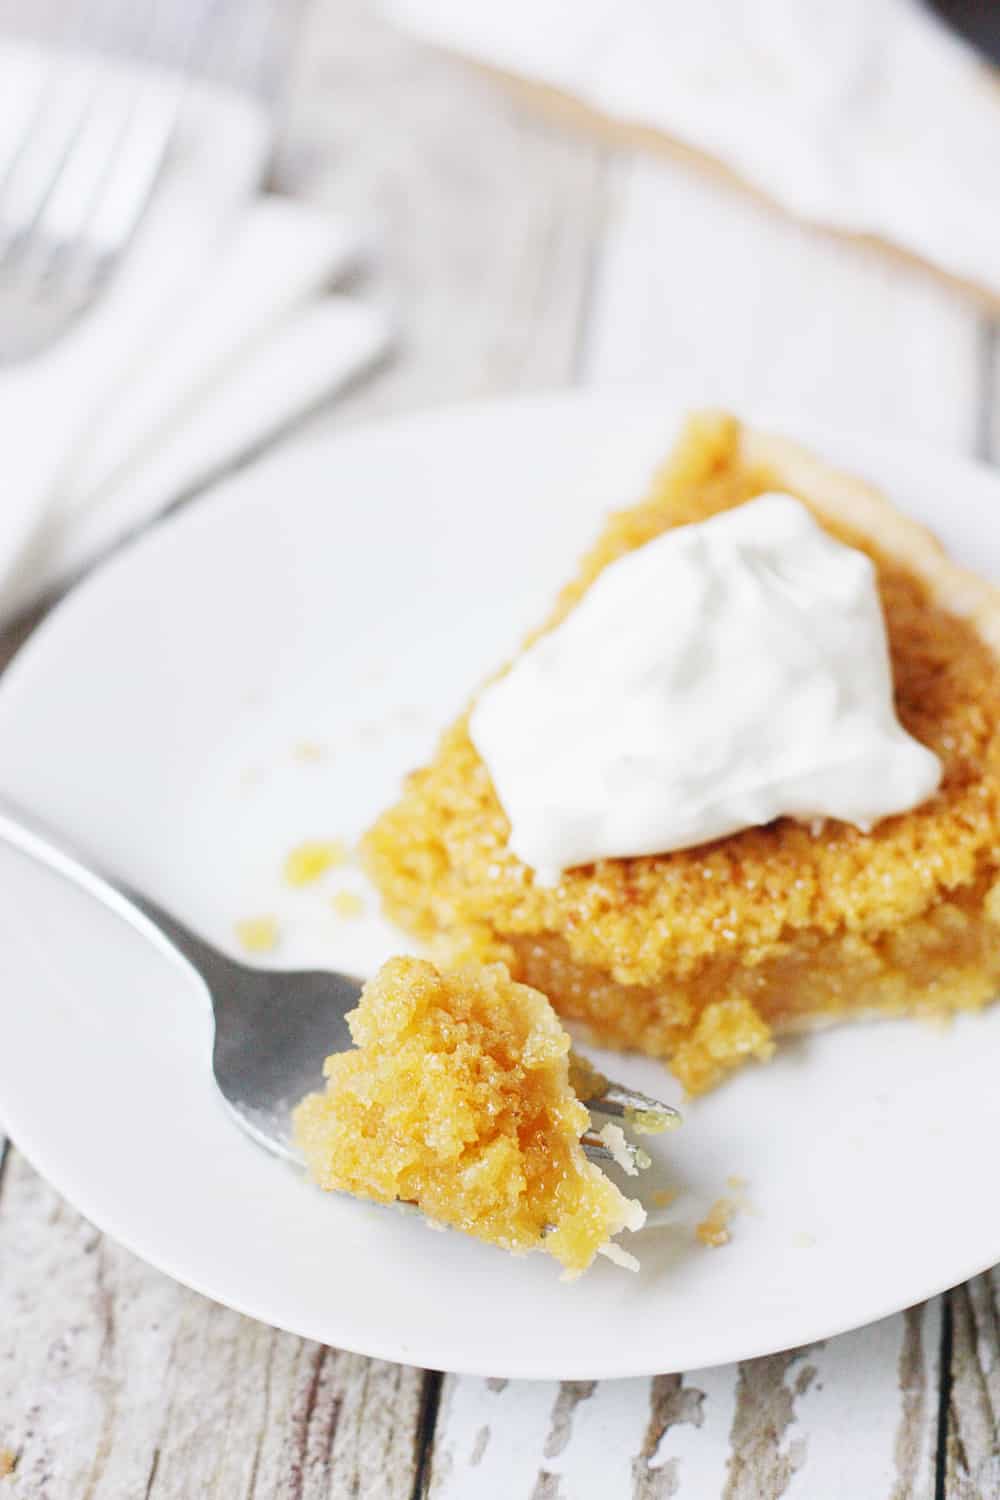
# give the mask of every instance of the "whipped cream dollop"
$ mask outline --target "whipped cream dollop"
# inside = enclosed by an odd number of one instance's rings
[[[772,492],[699,523],[670,530],[607,566],[563,622],[537,640],[478,698],[468,728],[511,825],[510,849],[548,885],[566,869],[601,858],[647,855],[691,847],[785,815],[810,823],[831,817],[867,830],[887,816],[913,808],[936,791],[942,774],[939,758],[905,731],[895,716],[891,667],[874,568],[868,556],[833,539],[800,501]]]

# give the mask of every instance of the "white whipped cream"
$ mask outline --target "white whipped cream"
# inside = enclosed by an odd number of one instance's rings
[[[867,831],[882,818],[912,808],[937,790],[942,770],[936,756],[906,732],[895,717],[891,669],[873,565],[866,555],[836,541],[790,495],[768,494],[700,523],[672,529],[606,567],[565,620],[526,650],[507,673],[484,690],[470,717],[470,734],[511,824],[510,849],[547,884],[566,869],[604,857],[640,856],[691,847],[785,815],[808,822],[834,817]]]

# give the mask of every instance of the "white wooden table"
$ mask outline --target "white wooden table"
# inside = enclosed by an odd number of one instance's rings
[[[7,1144],[0,1168],[0,1446],[18,1457],[14,1475],[0,1482],[0,1500],[322,1500],[344,1497],[452,1500],[771,1500],[979,1500],[1000,1495],[1000,1273],[852,1335],[735,1367],[614,1383],[531,1384],[441,1376],[319,1347],[252,1322],[178,1287],[90,1228]],[[906,435],[989,457],[1000,442],[1000,361],[995,326],[926,278],[788,223],[675,167],[566,133],[527,112],[490,79],[393,34],[364,0],[313,0],[300,33],[276,178],[281,185],[372,221],[381,250],[367,289],[398,306],[403,346],[392,366],[311,424],[328,427],[468,396],[591,382],[661,381],[666,399],[691,400],[706,386],[732,401],[800,403],[831,423]]]

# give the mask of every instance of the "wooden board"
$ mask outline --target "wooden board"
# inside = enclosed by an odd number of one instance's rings
[[[367,1493],[409,1497],[418,1466],[423,1372],[347,1355],[282,1334],[183,1290],[92,1229],[12,1152],[5,1176],[0,1221],[0,1320],[5,1358],[0,1361],[0,1442],[18,1452],[17,1495],[87,1500],[123,1500],[127,1497],[270,1496],[301,1500]]]
[[[947,1412],[944,1493],[952,1500],[993,1500],[1000,1495],[1000,1294],[1000,1268],[963,1286],[950,1295],[950,1346],[946,1380]]]
[[[0,1494],[23,1500],[313,1500],[359,1494],[365,1500],[615,1500],[619,1497],[746,1500],[1000,1500],[1000,1286],[994,1274],[926,1306],[824,1344],[737,1366],[647,1380],[557,1385],[441,1377],[333,1352],[262,1327],[183,1290],[88,1228],[11,1149],[0,1172],[0,1446],[19,1457]],[[802,407],[833,423],[921,437],[962,451],[1000,454],[1000,356],[994,329],[927,277],[790,223],[676,164],[568,131],[528,110],[487,76],[394,34],[363,0],[315,0],[301,36],[276,166],[277,182],[371,223],[379,257],[363,288],[399,309],[401,351],[390,368],[307,425],[313,430],[469,396],[580,382],[660,381],[667,401],[720,397]]]
[[[601,1383],[531,1384],[449,1378],[445,1382],[434,1450],[430,1492],[434,1500],[463,1500],[467,1496],[633,1496],[633,1500],[704,1500],[715,1495],[730,1500],[786,1495],[793,1500],[832,1500],[838,1496],[898,1496],[934,1500],[940,1302],[838,1339],[757,1361],[679,1376]]]

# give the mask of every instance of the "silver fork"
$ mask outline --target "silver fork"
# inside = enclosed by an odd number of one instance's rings
[[[358,1001],[362,984],[357,979],[330,971],[284,971],[257,969],[232,960],[150,900],[102,874],[30,814],[0,796],[0,838],[81,888],[202,980],[208,992],[215,1018],[212,1064],[215,1085],[236,1121],[258,1144],[277,1155],[302,1164],[291,1134],[291,1110],[307,1093],[322,1088],[322,1063],[328,1054],[352,1047],[346,1016]],[[678,1124],[679,1112],[641,1093],[611,1082],[602,1094],[586,1101],[588,1110],[627,1121],[638,1116],[645,1134]],[[634,1170],[649,1163],[645,1153],[627,1141],[613,1152],[593,1127],[580,1138],[589,1159],[604,1162],[619,1160],[623,1148]]]
[[[97,53],[51,53],[7,104],[8,122],[0,147],[0,363],[29,359],[55,340],[98,298],[119,264],[151,200],[175,130],[185,85],[184,69],[148,67],[147,55],[156,48],[155,9],[139,42],[135,65],[124,67]],[[192,27],[188,45],[194,47],[198,28]]]

